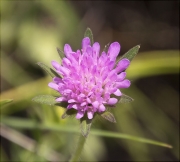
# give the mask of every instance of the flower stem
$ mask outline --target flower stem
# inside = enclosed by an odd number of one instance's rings
[[[78,143],[76,149],[69,162],[77,162],[79,159],[84,146],[87,136],[85,137],[81,135],[80,135]]]

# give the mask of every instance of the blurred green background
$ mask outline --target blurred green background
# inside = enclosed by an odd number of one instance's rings
[[[74,50],[81,48],[81,42],[86,28],[90,26],[94,35],[94,40],[101,44],[101,50],[108,42],[118,41],[121,45],[120,56],[136,45],[141,44],[140,52],[132,62],[127,72],[127,77],[132,81],[132,86],[123,92],[136,100],[129,104],[122,104],[112,109],[117,121],[116,125],[98,117],[93,124],[92,129],[96,129],[128,134],[134,136],[146,138],[167,143],[173,146],[173,149],[138,142],[121,138],[106,137],[90,134],[80,161],[179,161],[179,41],[179,1],[129,1],[125,2],[111,1],[14,1],[1,1],[1,100],[8,99],[13,99],[13,102],[1,107],[1,147],[1,161],[40,161],[44,162],[49,161],[67,161],[71,155],[76,146],[80,130],[79,123],[75,118],[61,119],[64,110],[59,107],[40,105],[32,102],[31,99],[38,94],[51,94],[53,93],[47,85],[52,79],[38,67],[37,62],[42,62],[50,66],[52,60],[61,61],[56,50],[56,46],[62,49],[65,43],[70,44]]]

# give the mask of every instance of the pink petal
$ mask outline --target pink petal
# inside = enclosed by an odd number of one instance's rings
[[[80,106],[84,106],[88,104],[85,102],[84,102],[80,104]]]
[[[107,60],[108,58],[105,52],[103,51],[100,57],[99,58],[99,63],[98,61],[99,65],[100,66],[104,66],[104,64]]]
[[[68,68],[61,66],[60,65],[59,71],[66,75],[69,75],[70,74],[70,70]]]
[[[109,106],[110,105],[113,105],[117,103],[118,100],[115,98],[110,98],[108,101]]]
[[[99,104],[99,102],[97,101],[93,102],[92,105],[96,108],[98,108]]]
[[[71,99],[67,101],[69,102],[67,103],[72,103],[77,101],[73,99]]]
[[[88,98],[85,100],[89,103],[91,103],[91,102],[90,98]]]
[[[83,52],[87,50],[85,49],[89,46],[87,45],[90,45],[90,41],[89,37],[85,37],[82,41],[82,46]]]
[[[76,104],[75,104],[71,107],[77,110],[78,109],[78,105]]]
[[[116,87],[119,88],[128,88],[130,85],[131,84],[129,80],[126,79],[120,82],[116,82]]]
[[[73,91],[69,89],[66,89],[65,88],[64,93],[68,94],[72,92]]]
[[[79,119],[83,117],[84,116],[84,112],[82,111],[78,111],[76,117],[76,119]]]
[[[67,58],[71,57],[70,56],[71,51],[72,52],[71,46],[69,44],[65,44],[64,48],[64,52]]]
[[[129,67],[130,61],[129,60],[125,58],[126,59],[122,59],[117,65],[116,69],[117,73],[124,71],[126,68],[127,70],[128,65]]]
[[[90,111],[87,112],[88,119],[92,119],[93,117],[94,112]]]
[[[108,79],[112,81],[116,79],[117,77],[116,70],[114,68],[113,70],[109,72],[108,77]]]
[[[54,77],[53,80],[56,84],[57,82],[57,84],[62,82],[62,79],[58,77]]]
[[[118,89],[117,88],[116,92],[112,93],[117,96],[121,96],[122,94],[120,90]]]
[[[67,107],[67,109],[71,109],[73,105],[74,104],[69,104]]]
[[[93,45],[93,56],[94,54],[96,59],[99,55],[100,50],[100,46],[98,42],[95,42]]]
[[[82,93],[78,96],[81,98],[86,97],[86,95]]]
[[[109,93],[105,93],[103,98],[105,99],[103,100],[106,100],[110,98],[110,94]]]
[[[108,69],[111,70],[112,70],[115,64],[115,61],[110,61],[108,64]]]
[[[59,102],[66,101],[65,97],[60,97],[55,100]]]
[[[58,85],[52,82],[51,81],[48,85],[49,87],[57,91],[58,91],[58,87],[60,87]]]
[[[89,55],[92,56],[92,54],[93,50],[91,46],[89,45],[86,49],[86,51],[88,55],[89,57]]]
[[[64,67],[65,65],[67,67],[71,65],[71,62],[69,60],[69,58],[68,60],[65,56],[65,58],[63,58],[62,62]]]
[[[102,103],[101,105],[100,105],[98,110],[101,112],[105,111],[106,108],[105,107]]]
[[[108,56],[111,58],[109,59],[114,61],[118,55],[120,51],[120,44],[117,42],[115,42],[111,44],[108,50]]]
[[[51,63],[53,67],[57,70],[61,67],[61,65],[55,61],[52,61]]]
[[[122,72],[118,75],[117,76],[117,81],[121,81],[125,79],[126,75],[126,72]]]

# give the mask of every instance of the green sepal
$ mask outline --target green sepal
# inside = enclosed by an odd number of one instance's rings
[[[77,110],[76,110],[72,108],[73,109],[66,109],[62,116],[60,117],[63,119],[64,119],[71,116],[76,114],[77,112]]]
[[[64,52],[57,47],[58,48],[56,48],[59,55],[61,59],[62,60],[65,56]]]
[[[129,96],[128,96],[124,94],[122,94],[122,97],[121,95],[118,103],[129,103],[135,100]]]
[[[57,77],[62,78],[56,71],[44,64],[40,62],[36,63],[45,71],[53,78],[53,77]]]
[[[90,28],[87,28],[84,34],[84,37],[89,37],[91,42],[91,44],[92,46],[94,42],[93,38],[93,34]]]
[[[108,111],[106,111],[102,113],[101,116],[105,119],[113,123],[117,123],[116,122],[114,115]]]
[[[0,106],[3,106],[13,101],[13,99],[4,99],[6,100],[1,100],[0,102]]]
[[[126,58],[131,61],[133,60],[133,59],[137,54],[139,50],[140,46],[141,45],[138,45],[132,48],[121,57],[120,58],[116,60],[116,64],[121,60],[125,58]]]
[[[91,126],[92,122],[92,119],[88,119],[87,117],[84,117],[80,119],[80,124],[81,132],[84,137],[87,137],[90,131]]]
[[[106,44],[108,45],[105,45],[104,49],[102,50],[107,53],[108,51],[108,49],[110,45],[110,43]]]

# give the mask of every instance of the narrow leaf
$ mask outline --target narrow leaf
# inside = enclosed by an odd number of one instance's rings
[[[138,45],[132,48],[121,57],[118,59],[117,59],[116,63],[117,63],[121,60],[125,58],[126,58],[131,61],[132,61],[134,57],[135,57],[139,50],[140,46],[141,45]]]
[[[106,44],[108,45],[105,45],[104,49],[102,50],[107,53],[110,43]]]
[[[65,56],[64,52],[57,47],[57,51],[61,59],[62,60]]]
[[[85,120],[85,118],[81,118],[80,121],[81,132],[84,137],[87,137],[90,131],[91,126],[92,122],[92,120],[86,118]]]
[[[31,100],[37,102],[38,103],[50,105],[54,105],[58,103],[55,99],[56,99],[56,97],[49,95],[40,95],[35,97]]]
[[[134,99],[124,94],[123,93],[119,100],[119,103],[128,103],[133,101]]]
[[[52,78],[56,76],[61,78],[61,76],[55,71],[51,68],[44,64],[40,62],[36,63],[51,76]]]
[[[141,137],[139,137],[131,135],[120,133],[113,132],[100,130],[93,130],[90,132],[94,135],[106,137],[116,138],[120,138],[134,141],[143,143],[155,145],[169,148],[173,148],[172,146],[166,143],[161,142],[145,138]]]
[[[13,99],[7,99],[0,101],[0,106],[3,106],[13,101]]]
[[[84,37],[89,37],[91,42],[91,44],[92,46],[94,42],[93,38],[93,34],[90,28],[87,28],[85,32]]]
[[[116,123],[116,121],[114,115],[108,111],[106,111],[102,113],[101,116],[105,119],[111,122]]]

